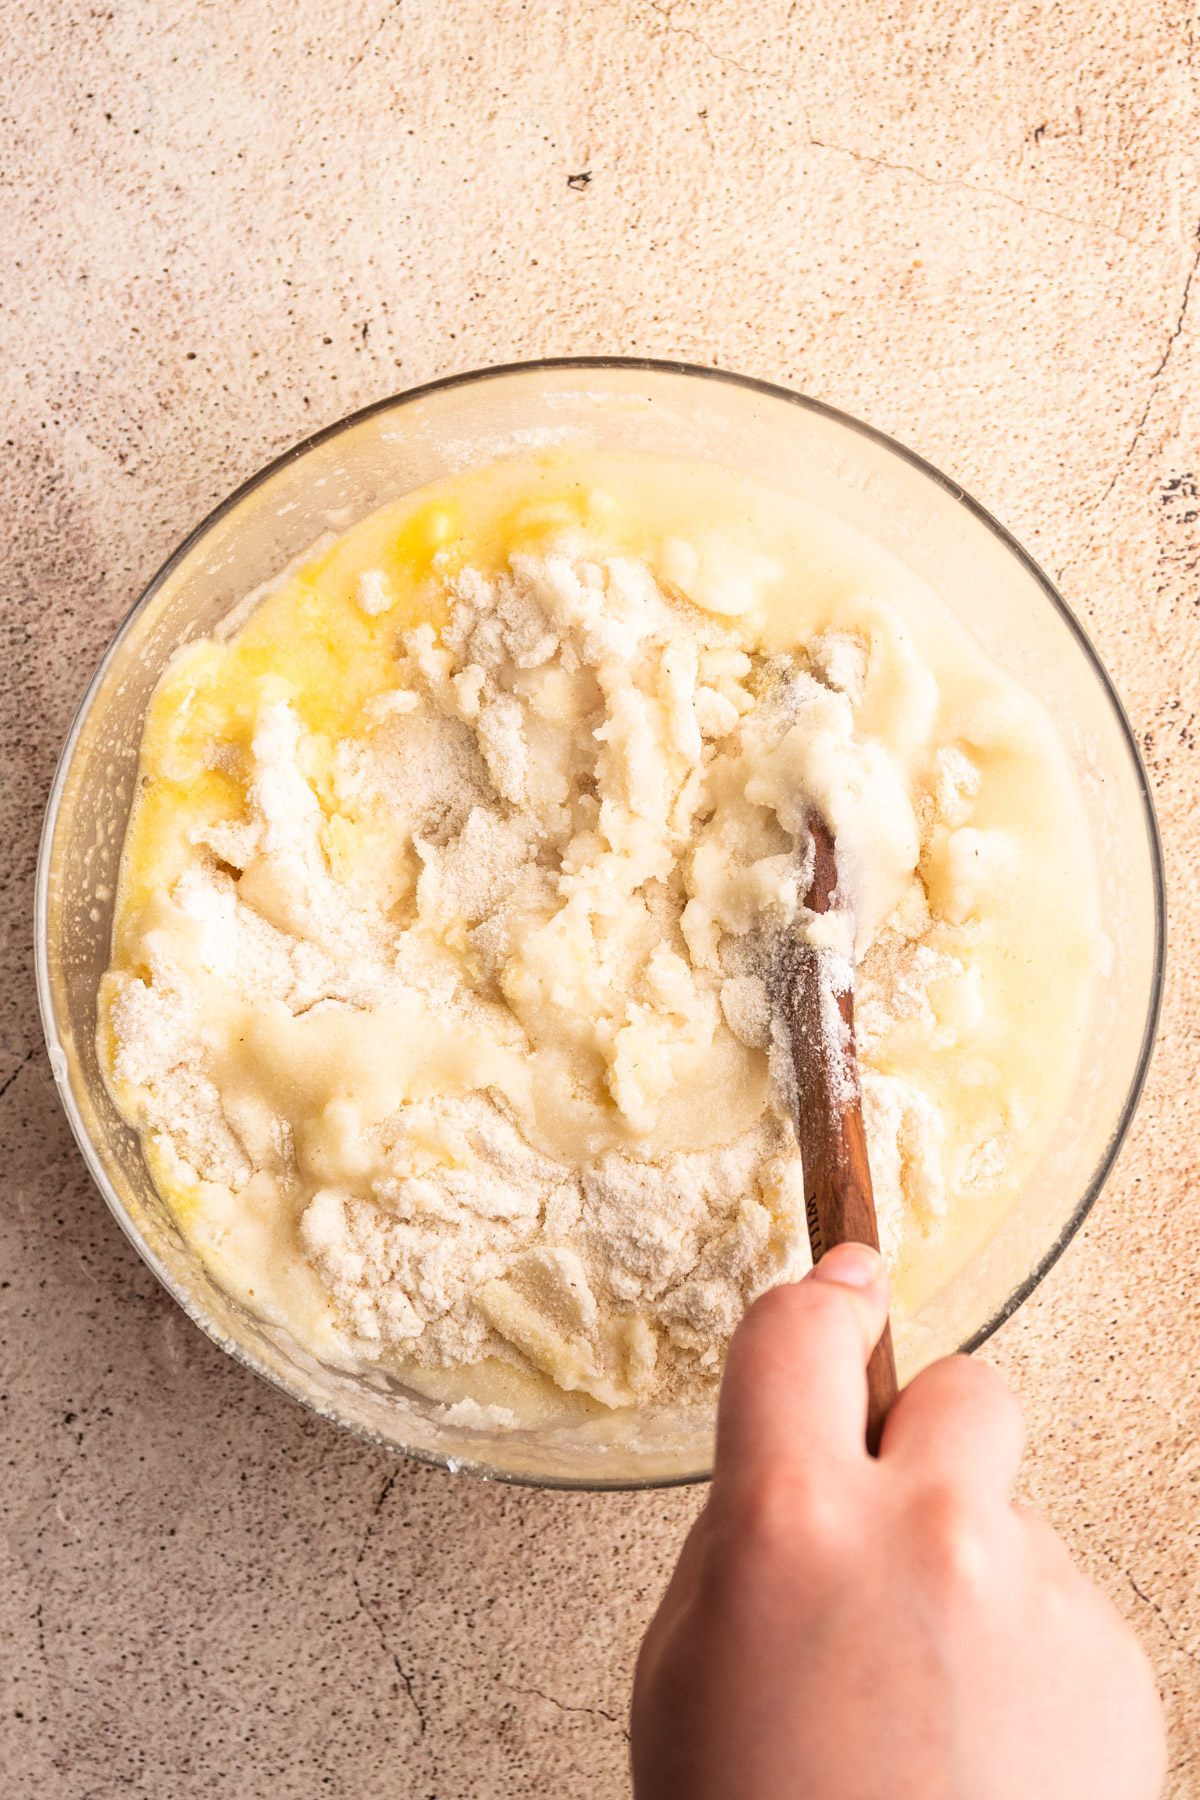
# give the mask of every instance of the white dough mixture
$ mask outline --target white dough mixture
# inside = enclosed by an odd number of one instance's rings
[[[937,619],[927,662],[885,581],[780,622],[795,578],[777,531],[655,530],[655,493],[635,502],[636,470],[586,468],[587,513],[531,502],[515,515],[498,503],[563,476],[541,470],[466,478],[370,520],[284,576],[224,634],[180,652],[152,702],[100,1022],[101,1064],[183,1229],[226,1286],[330,1362],[387,1367],[443,1399],[466,1425],[518,1425],[521,1412],[495,1403],[505,1368],[606,1408],[691,1403],[713,1392],[728,1338],[754,1295],[808,1267],[802,1173],[787,1104],[788,1051],[770,1001],[771,946],[780,933],[829,931],[802,908],[808,808],[828,818],[858,924],[856,1025],[870,1156],[884,1253],[918,1299],[1010,1201],[1063,1101],[1018,1062],[1045,947],[1021,938],[1020,881],[1048,823],[1079,916],[1065,932],[1076,1056],[1092,956],[1087,845],[1061,752],[1037,707]],[[1013,759],[1039,770],[1043,822],[1027,818]],[[678,472],[666,472],[662,514],[679,509]]]

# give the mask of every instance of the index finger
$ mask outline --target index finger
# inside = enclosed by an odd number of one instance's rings
[[[881,1458],[894,1466],[902,1466],[923,1480],[939,1480],[1007,1496],[1016,1478],[1024,1450],[1024,1426],[1019,1401],[1000,1375],[987,1365],[962,1355],[942,1359],[924,1369],[897,1400],[885,1427]]]
[[[887,1319],[888,1285],[886,1269],[878,1253],[862,1245],[846,1244],[831,1250],[801,1283],[771,1289],[754,1303],[731,1340],[721,1389],[712,1500],[718,1504],[750,1490],[767,1474],[802,1473],[831,1461],[850,1462],[866,1459],[865,1432],[867,1409],[866,1363]]]

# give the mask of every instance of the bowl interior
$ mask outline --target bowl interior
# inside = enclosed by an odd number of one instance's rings
[[[328,530],[339,531],[409,488],[536,444],[683,456],[713,462],[787,487],[875,538],[931,585],[1001,667],[1040,699],[1056,723],[1077,776],[1096,851],[1103,932],[1112,951],[1097,983],[1088,1042],[1072,1102],[1014,1209],[993,1237],[909,1325],[899,1346],[902,1374],[959,1347],[972,1347],[1022,1300],[1064,1245],[1102,1184],[1133,1110],[1153,1040],[1164,950],[1161,858],[1146,780],[1118,700],[1092,648],[1051,586],[1013,541],[954,485],[892,442],[817,404],[755,382],[671,365],[571,362],[482,372],[387,401],[327,431],[265,470],[196,530],[145,591],[98,669],[70,735],[51,796],[38,879],[38,981],[52,1065],[72,1124],[98,1186],[133,1243],[191,1317],[224,1348],[324,1416],[405,1453],[502,1479],[582,1487],[653,1485],[704,1478],[711,1466],[712,1422],[708,1415],[624,1420],[616,1442],[583,1432],[485,1434],[447,1425],[430,1404],[382,1375],[351,1377],[319,1364],[281,1331],[261,1324],[220,1290],[185,1244],[149,1180],[134,1134],[121,1122],[104,1089],[94,1047],[96,988],[108,959],[119,859],[134,786],[144,708],[166,659],[182,641],[209,632],[238,601]]]

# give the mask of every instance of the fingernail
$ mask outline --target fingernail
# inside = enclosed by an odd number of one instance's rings
[[[876,1281],[881,1271],[882,1260],[878,1252],[864,1244],[844,1243],[833,1248],[815,1265],[812,1273],[814,1278],[854,1288],[866,1288]]]

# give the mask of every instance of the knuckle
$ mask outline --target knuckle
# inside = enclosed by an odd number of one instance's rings
[[[820,1480],[793,1469],[767,1472],[722,1509],[709,1528],[715,1563],[723,1564],[732,1559],[767,1566],[784,1558],[827,1561],[839,1554],[852,1528],[849,1507],[826,1473]]]
[[[777,1545],[787,1543],[794,1534],[799,1501],[794,1480],[780,1473],[770,1472],[762,1476],[723,1508],[713,1527],[712,1542],[725,1550],[743,1548],[751,1555],[769,1552]]]
[[[992,1579],[996,1559],[992,1532],[979,1504],[954,1482],[941,1479],[923,1482],[914,1489],[909,1501],[909,1533],[924,1575],[944,1600],[958,1597],[970,1603]]]

